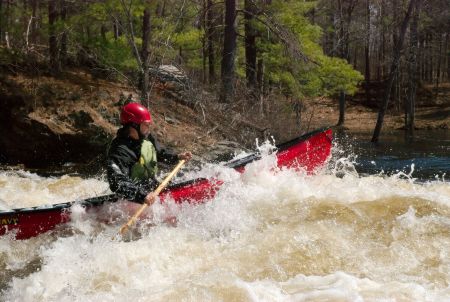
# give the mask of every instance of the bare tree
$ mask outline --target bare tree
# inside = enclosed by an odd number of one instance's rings
[[[225,0],[225,18],[224,39],[221,68],[222,86],[220,98],[220,101],[224,103],[229,103],[233,102],[235,94],[235,64],[236,42],[237,35],[235,27],[236,13],[236,0]]]
[[[407,11],[401,25],[400,34],[396,44],[395,50],[393,58],[391,65],[390,72],[383,99],[383,102],[378,115],[377,121],[372,138],[371,142],[377,142],[379,139],[379,137],[384,120],[384,117],[387,109],[391,91],[396,71],[397,71],[400,58],[401,51],[403,47],[404,39],[406,31],[413,9],[416,4],[417,0],[410,0],[409,2]]]
[[[370,94],[370,83],[371,79],[370,64],[370,51],[371,29],[371,17],[370,0],[366,0],[366,29],[365,50],[365,71],[366,93],[366,99],[369,104],[371,99]]]
[[[37,43],[38,39],[38,33],[39,35],[38,26],[38,6],[38,0],[31,0],[31,7],[32,11],[31,22],[31,32],[30,37],[31,35],[31,44],[35,45]]]
[[[419,45],[418,38],[418,24],[419,14],[422,0],[418,0],[414,9],[414,14],[410,26],[410,43],[409,47],[408,70],[408,75],[409,79],[408,84],[408,98],[406,103],[405,114],[405,127],[408,132],[412,134],[414,130],[415,110],[416,96],[417,78],[418,71],[417,66],[417,53]]]
[[[61,35],[60,48],[59,55],[59,59],[61,63],[61,65],[65,65],[67,60],[67,41],[68,37],[67,36],[68,34],[66,26],[67,8],[68,4],[66,0],[60,0],[60,4],[61,12],[60,10],[61,22],[62,22],[64,27]]]
[[[337,5],[338,5],[339,27],[338,35],[339,45],[338,44],[339,52],[339,57],[340,57],[349,61],[350,59],[349,48],[350,28],[352,21],[352,14],[359,0],[349,0],[345,9],[344,6],[343,0],[338,0]],[[344,91],[340,91],[339,96],[339,118],[337,126],[343,126],[345,122],[346,96]]]
[[[147,6],[144,10],[142,21],[142,47],[141,51],[142,69],[140,91],[141,89],[141,98],[145,103],[148,108],[149,94],[149,71],[150,57],[149,53],[150,35],[150,10]]]
[[[4,17],[3,8],[3,0],[0,0],[0,44],[2,43],[3,39],[3,15]]]
[[[57,11],[57,0],[48,0],[48,11],[49,33],[49,47],[50,65],[52,72],[58,72],[59,70],[58,49],[56,31],[56,23],[58,14]]]
[[[247,85],[250,89],[254,89],[256,85],[256,63],[257,59],[256,38],[256,31],[253,24],[254,17],[256,13],[256,5],[253,0],[245,0],[244,5],[244,17],[245,23],[244,27],[245,31],[245,52],[246,62],[245,66],[246,74]]]
[[[208,68],[208,79],[210,84],[214,83],[216,75],[215,74],[215,66],[214,43],[214,38],[215,32],[213,26],[214,26],[213,22],[215,15],[214,16],[213,4],[212,0],[207,0],[206,9],[206,29],[205,29],[207,37],[207,46]]]
[[[115,36],[122,32],[126,37],[138,66],[139,79],[138,80],[138,87],[141,93],[141,98],[144,104],[148,105],[149,93],[149,71],[150,57],[149,53],[150,35],[150,10],[149,1],[145,2],[142,20],[142,48],[139,50],[135,40],[136,39],[135,28],[134,29],[135,19],[132,13],[133,5],[133,1],[120,0],[120,7],[110,12],[114,24]],[[120,9],[122,10],[123,14],[121,13]]]

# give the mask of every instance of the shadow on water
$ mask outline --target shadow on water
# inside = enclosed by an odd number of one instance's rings
[[[383,173],[390,175],[402,172],[409,174],[413,168],[412,177],[422,181],[440,178],[449,178],[450,174],[450,130],[434,130],[432,131],[417,131],[414,136],[405,135],[405,131],[396,131],[383,134],[378,143],[374,143],[370,142],[372,132],[351,132],[337,131],[335,135],[339,147],[343,148],[346,155],[356,155],[356,170],[361,174],[374,174]]]

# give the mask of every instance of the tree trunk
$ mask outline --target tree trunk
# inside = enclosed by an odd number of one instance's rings
[[[32,21],[30,35],[31,39],[30,40],[32,45],[33,45],[37,44],[38,38],[38,27],[37,16],[38,4],[38,0],[32,0],[31,3],[32,17]]]
[[[264,63],[263,58],[259,58],[257,61],[257,69],[256,76],[258,88],[258,92],[260,103],[260,114],[262,118],[265,114],[264,109]]]
[[[207,47],[206,38],[207,40],[206,34],[206,30],[205,33],[202,37],[201,39],[202,47],[202,83],[205,84],[208,82],[207,71]]]
[[[58,53],[58,49],[56,31],[56,26],[55,24],[57,20],[57,5],[56,0],[48,0],[48,10],[49,32],[49,47],[50,67],[52,72],[58,72],[59,70]]]
[[[392,3],[392,14],[393,22],[392,27],[393,25],[392,34],[392,59],[395,55],[396,50],[396,46],[398,43],[398,24],[399,15],[398,17],[399,5],[399,0],[393,0]],[[398,69],[395,70],[392,87],[392,92],[393,100],[394,104],[398,104],[398,97],[397,99],[398,91],[398,79],[399,81]],[[387,87],[385,87],[386,91]]]
[[[26,47],[25,48],[25,52],[28,53],[28,49],[29,45],[28,40],[28,36],[30,25],[31,24],[30,21],[31,18],[28,17],[28,0],[23,0],[23,5],[20,9],[18,3],[16,4],[16,8],[22,11],[21,22],[21,28],[23,28],[25,33],[23,36],[24,40],[25,38],[25,43]]]
[[[263,58],[259,58],[257,64],[257,73],[256,75],[259,93],[262,94],[264,93],[263,89],[264,79],[264,63]]]
[[[158,1],[156,7],[156,15],[159,17],[164,17],[165,14],[166,2],[165,0],[164,1],[163,0],[161,4],[161,1]]]
[[[448,44],[449,38],[450,33],[448,32],[447,31],[446,35],[445,49],[447,65],[447,80],[450,80],[450,50],[448,48],[449,42]]]
[[[206,24],[207,42],[208,69],[208,76],[209,84],[213,84],[215,81],[216,76],[215,75],[215,70],[214,45],[214,34],[213,21],[214,17],[213,6],[212,0],[207,0]]]
[[[385,114],[387,109],[391,90],[394,79],[395,74],[398,68],[398,64],[400,59],[401,50],[403,46],[406,31],[411,16],[412,10],[415,5],[417,0],[410,0],[407,12],[403,20],[401,25],[401,29],[397,45],[396,45],[394,54],[391,66],[390,71],[389,77],[384,95],[383,102],[378,115],[376,126],[374,130],[373,136],[371,141],[376,143],[379,139],[379,137],[383,123]]]
[[[3,40],[3,0],[0,0],[0,45],[2,44]]]
[[[422,60],[423,67],[422,71],[423,75],[422,77],[425,82],[429,81],[428,80],[428,60],[427,58],[429,54],[428,53],[428,40],[427,42],[428,35],[429,34],[425,33],[423,38],[423,42],[422,53],[423,53]]]
[[[405,116],[406,116],[405,123],[405,127],[407,131],[412,135],[414,131],[415,113],[416,92],[418,68],[417,67],[417,52],[419,44],[418,37],[418,22],[421,3],[421,0],[418,0],[415,7],[414,12],[413,18],[410,25],[410,45],[409,49],[408,72],[408,100],[407,100]]]
[[[119,23],[117,19],[118,18],[113,17],[113,28],[114,36],[114,40],[117,41],[120,35],[119,32]]]
[[[11,28],[11,23],[10,25],[11,19],[11,15],[10,17],[11,11],[11,5],[10,0],[6,0],[6,11],[4,15],[5,16],[4,27],[4,38],[6,45],[6,46],[9,50],[10,46],[10,39],[9,32]]]
[[[142,39],[141,60],[142,64],[141,77],[140,81],[141,83],[141,98],[144,104],[149,108],[149,93],[148,89],[149,85],[149,62],[150,57],[149,53],[150,35],[151,28],[150,27],[150,10],[147,6],[144,10],[143,18],[142,31]]]
[[[433,58],[432,37],[432,33],[431,33],[427,36],[429,36],[428,45],[428,69],[427,67],[428,73],[427,77],[429,83],[433,83]]]
[[[222,83],[222,89],[221,94],[220,101],[226,103],[230,103],[234,101],[235,91],[235,63],[236,41],[237,36],[235,28],[236,10],[236,0],[225,0],[225,18],[224,41],[222,57],[221,71]]]
[[[60,47],[60,52],[59,54],[60,56],[59,61],[60,59],[60,64],[64,66],[67,62],[67,27],[65,23],[66,23],[67,11],[67,4],[66,0],[62,0],[60,1],[61,13],[61,20],[63,24],[63,31],[61,36]]]
[[[347,45],[347,40],[348,32],[346,32],[346,27],[344,21],[343,8],[342,4],[342,0],[338,0],[337,5],[338,3],[339,23],[339,36],[338,40],[340,41],[339,50],[339,57],[348,60]],[[345,92],[341,91],[339,95],[339,120],[337,126],[343,126],[345,119]],[[351,12],[348,17],[348,22],[350,22],[351,18],[350,19]],[[347,24],[347,28],[349,28],[349,24]]]
[[[339,41],[338,47],[338,51],[339,57],[343,58],[345,57],[344,42],[344,35],[345,29],[343,13],[342,0],[338,0],[337,2],[337,6],[339,22],[339,30],[337,31],[338,35],[337,39],[335,40]]]
[[[343,91],[341,91],[339,97],[339,120],[337,124],[337,126],[343,126],[345,121],[345,92]]]
[[[371,29],[370,22],[370,0],[366,0],[366,31],[365,52],[365,70],[366,92],[366,99],[367,103],[370,103],[371,99],[370,94],[370,83],[371,79],[370,66],[370,34]]]
[[[349,63],[350,61],[350,30],[352,22],[352,18],[353,12],[359,0],[353,0],[349,2],[349,3],[346,14],[346,27],[344,33],[343,42],[344,46],[342,55]]]
[[[379,64],[381,65],[381,80],[379,81],[383,81],[386,73],[385,68],[385,61],[386,41],[385,32],[386,32],[384,19],[386,12],[386,7],[385,2],[386,1],[382,0],[381,5],[381,11],[380,13],[382,17],[381,20],[382,24],[381,25],[381,35],[382,39],[381,46],[381,55]]]
[[[437,90],[439,87],[440,80],[441,74],[442,53],[442,46],[443,42],[442,35],[443,34],[439,33],[439,50],[437,59],[436,74],[436,80],[435,84],[436,94],[438,93]]]
[[[335,34],[333,34],[333,31],[329,30],[324,32],[324,50],[325,54],[329,55],[333,55],[332,54],[334,48],[334,44]],[[335,20],[334,14],[335,12],[333,8],[333,3],[335,2],[330,2],[330,7],[326,12],[327,23],[330,24],[334,24],[334,18]]]
[[[396,90],[395,88],[396,94],[394,100],[395,100],[394,105],[395,113],[397,113],[397,114],[401,112],[401,95],[403,80],[403,75],[401,71],[402,69],[401,61],[399,59],[396,75],[394,81],[394,82],[396,86]]]
[[[106,38],[107,31],[107,27],[103,24],[102,24],[100,29],[101,31],[101,36],[104,43],[107,42],[107,36]]]
[[[257,54],[256,43],[256,32],[252,23],[256,12],[256,8],[253,2],[255,0],[245,0],[244,6],[245,10],[244,14],[245,24],[244,28],[245,30],[245,49],[246,65],[245,65],[247,85],[250,89],[254,89],[256,86],[256,58]]]
[[[420,34],[418,34],[418,44],[419,42],[418,49],[418,55],[417,53],[418,60],[417,65],[418,63],[418,81],[421,82],[423,81],[424,77],[423,68],[424,70],[423,61],[423,36]]]
[[[203,28],[203,34],[200,39],[202,44],[202,83],[205,84],[207,83],[207,31],[207,16],[206,18],[207,10],[207,4],[206,0],[202,0],[202,6],[201,25]]]
[[[383,38],[384,40],[383,33],[384,35],[383,28],[383,20],[384,16],[383,15],[384,11],[383,6],[383,1],[381,1],[380,6],[380,10],[378,15],[378,21],[380,24],[380,28],[379,37],[378,42],[379,40],[379,44],[377,48],[377,59],[378,61],[376,65],[377,71],[377,82],[381,82],[382,80],[382,68],[383,44],[384,43]]]

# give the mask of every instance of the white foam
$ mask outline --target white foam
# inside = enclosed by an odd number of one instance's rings
[[[0,171],[0,209],[10,209],[37,206],[48,204],[60,203],[77,200],[93,196],[101,195],[109,192],[108,185],[105,181],[97,179],[83,179],[79,177],[74,177],[65,175],[60,177],[41,177],[35,174],[24,171],[20,171],[10,172]]]
[[[313,176],[298,171],[275,168],[275,157],[267,152],[262,160],[250,164],[243,175],[219,165],[210,165],[198,173],[204,173],[227,180],[212,201],[200,205],[166,206],[155,204],[148,213],[150,217],[146,223],[140,223],[140,239],[128,242],[111,240],[125,218],[114,224],[99,222],[79,207],[73,208],[71,225],[75,234],[55,238],[45,234],[29,241],[12,241],[6,238],[0,238],[0,257],[13,275],[37,257],[42,263],[40,270],[13,277],[3,295],[7,301],[231,301],[450,301],[450,264],[448,253],[450,246],[450,183],[442,180],[418,183],[406,173],[400,177],[380,175],[358,176],[348,159],[337,160],[340,164]],[[104,185],[97,180],[78,180],[52,195],[69,197],[88,183]],[[55,182],[66,180],[24,178],[31,183],[47,183],[35,192],[44,192]],[[176,228],[163,222],[168,214],[176,214],[178,221]],[[24,194],[28,188],[22,189],[18,186],[18,195]],[[14,176],[7,181],[21,182]]]

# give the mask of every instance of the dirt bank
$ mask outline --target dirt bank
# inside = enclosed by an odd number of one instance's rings
[[[29,75],[17,72],[4,73],[0,78],[0,164],[24,164],[29,167],[45,167],[64,164],[69,162],[100,165],[108,146],[118,127],[119,99],[121,94],[137,97],[137,92],[125,84],[96,78],[82,70],[73,70],[58,77]],[[167,94],[158,90],[154,90],[150,108],[157,127],[156,135],[165,145],[179,151],[188,149],[209,160],[216,155],[241,147],[252,148],[256,139],[271,136],[280,142],[317,128],[336,124],[339,112],[336,100],[323,98],[292,104],[292,101],[272,96],[257,102],[242,100],[230,105],[217,104],[210,93],[199,90],[190,106],[186,106],[181,102],[162,96]],[[450,125],[448,94],[442,104],[438,105],[418,108],[416,126],[420,129],[448,129]],[[376,110],[365,107],[356,102],[349,101],[347,110],[345,127],[352,131],[369,131],[374,128],[377,114]],[[391,110],[386,117],[383,131],[389,131],[402,128],[403,116],[394,114]]]

